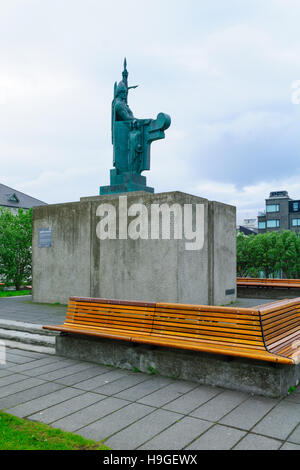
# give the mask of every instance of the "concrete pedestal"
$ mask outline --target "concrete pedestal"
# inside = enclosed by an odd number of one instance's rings
[[[300,377],[300,365],[286,365],[229,356],[225,356],[171,348],[151,346],[107,339],[67,334],[56,335],[56,354],[69,358],[89,361],[101,364],[109,365],[128,370],[137,370],[148,373],[154,373],[164,376],[192,381],[202,384],[220,386],[229,389],[271,397],[280,397],[288,394],[290,387],[298,385]]]
[[[236,299],[236,214],[235,207],[179,192],[153,194],[144,192],[133,192],[125,194],[85,197],[78,202],[35,207],[33,211],[33,302],[56,302],[67,303],[69,296],[103,297],[126,300],[221,305],[228,304]],[[104,219],[108,213],[116,215],[115,226],[112,218],[107,228],[110,237],[101,240]],[[160,209],[163,214],[154,220]],[[189,224],[189,214],[192,214],[192,222]],[[143,214],[143,224],[139,223]]]

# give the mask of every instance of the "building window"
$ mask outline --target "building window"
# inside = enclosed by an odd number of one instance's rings
[[[295,227],[300,226],[300,218],[296,218],[292,219],[292,226]]]
[[[273,205],[266,205],[266,212],[279,212],[279,204],[275,204]]]
[[[280,227],[280,221],[279,219],[276,219],[272,220],[268,220],[267,223],[267,228],[276,228]]]
[[[299,202],[293,202],[292,207],[293,207],[293,211],[295,212],[299,211]],[[293,219],[296,220],[298,219]]]
[[[258,228],[261,229],[265,229],[266,227],[266,222],[264,221],[259,221],[258,224]]]

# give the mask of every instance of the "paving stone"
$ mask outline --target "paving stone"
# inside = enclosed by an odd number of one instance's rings
[[[5,364],[0,364],[0,370],[3,370],[10,369],[10,368],[15,366],[16,364],[7,360],[6,360]]]
[[[278,401],[272,399],[261,397],[252,397],[242,403],[227,415],[218,422],[242,429],[249,430],[271,410],[271,408],[275,406]]]
[[[13,354],[6,352],[6,356],[7,360],[8,360],[16,364],[21,364],[30,362],[30,360],[34,361],[36,359],[34,358],[29,358],[28,356],[16,355],[18,354]]]
[[[14,374],[13,372],[7,369],[0,369],[0,378],[8,376]]]
[[[34,414],[28,416],[29,419],[42,422],[48,424],[59,419],[69,415],[90,405],[103,399],[99,394],[88,392],[72,398],[61,403],[50,407],[44,410]]]
[[[28,376],[33,376],[37,377],[42,378],[41,375],[46,375],[47,373],[59,370],[62,370],[71,364],[72,365],[74,365],[74,361],[66,360],[65,361],[61,361],[48,364],[24,371]]]
[[[0,387],[6,386],[10,384],[15,383],[19,381],[29,378],[24,375],[20,374],[9,374],[11,375],[0,378]],[[1,391],[1,387],[0,389]]]
[[[52,356],[48,355],[47,357],[41,359],[37,359],[33,361],[31,361],[25,364],[15,365],[9,368],[13,371],[21,373],[31,369],[41,367],[47,364],[53,364],[57,363],[57,364],[63,359],[56,357],[58,356]]]
[[[75,396],[81,395],[83,392],[77,389],[69,387],[64,388],[43,396],[34,399],[22,404],[16,406],[9,409],[9,412],[14,415],[21,417],[25,417],[37,412],[45,409],[53,405],[60,403],[69,399]]]
[[[54,305],[35,303],[32,302],[32,296],[29,295],[24,297],[13,297],[2,299],[0,301],[0,318],[32,323],[39,324],[60,324],[64,322],[67,308],[65,305]]]
[[[96,392],[102,393],[106,395],[113,395],[118,393],[123,390],[130,388],[139,383],[149,380],[149,376],[142,374],[132,374],[128,373],[128,375],[120,378],[113,382],[103,385],[99,387],[94,390]]]
[[[74,384],[74,386],[87,391],[96,389],[100,386],[110,382],[116,380],[121,377],[125,376],[127,372],[123,370],[117,369],[110,370],[112,369],[110,368],[108,372],[102,374],[87,380]]]
[[[194,440],[201,434],[205,432],[211,425],[211,423],[195,418],[189,417],[185,417],[165,430],[149,441],[142,445],[139,449],[156,450],[180,450],[182,449]]]
[[[292,394],[285,398],[284,401],[284,402],[289,403],[300,403],[300,395],[299,393],[295,394],[297,393],[292,393]]]
[[[41,385],[31,388],[27,390],[21,391],[12,395],[8,396],[4,398],[0,398],[0,409],[4,409],[15,406],[19,404],[24,403],[33,399],[41,396],[46,395],[57,390],[64,388],[64,386],[53,382],[45,383]]]
[[[45,373],[41,372],[43,373],[40,376],[41,379],[48,380],[54,380],[65,377],[72,374],[79,372],[83,370],[88,370],[88,369],[93,367],[92,363],[80,362],[79,363],[66,366],[66,365],[61,368],[51,371]]]
[[[223,392],[207,402],[192,412],[191,415],[192,416],[205,419],[210,421],[215,422],[231,411],[242,402],[249,398],[249,395],[241,392],[229,391],[223,391]]]
[[[132,450],[136,449],[157,434],[161,432],[183,416],[166,410],[160,409],[146,416],[113,436],[106,441],[106,445],[114,449],[123,450],[127,449]]]
[[[291,404],[283,402],[277,405],[267,416],[254,427],[252,431],[256,433],[280,439],[285,440],[292,431],[297,425],[300,421],[300,404]]]
[[[6,396],[11,395],[18,392],[45,383],[44,381],[34,378],[28,378],[24,380],[22,380],[17,382],[0,388],[0,398]]]
[[[280,450],[300,450],[300,445],[294,444],[289,442],[285,442],[287,443],[284,443],[282,447],[281,446]]]
[[[216,424],[191,444],[186,447],[186,450],[230,450],[242,437],[246,435],[247,432],[236,429],[229,427]]]
[[[287,439],[287,441],[300,445],[300,425],[297,426],[297,427]]]
[[[131,403],[123,408],[110,414],[107,416],[85,427],[81,428],[78,432],[79,434],[88,439],[92,439],[98,441],[108,437],[117,432],[125,428],[134,422],[154,411],[155,409],[151,407],[137,403]]]
[[[39,353],[32,351],[22,349],[12,348],[8,348],[9,352],[11,352],[15,355],[18,355],[22,357],[26,357],[36,359],[47,357],[48,357],[48,355],[44,353]]]
[[[257,435],[252,433],[248,433],[234,448],[234,450],[277,450],[282,445],[282,441],[280,441],[270,438],[263,436]]]
[[[182,394],[186,393],[192,389],[197,387],[197,384],[195,383],[181,381],[177,381],[172,383],[163,389],[157,391],[138,400],[138,402],[152,406],[160,407],[171,401],[176,399],[182,396]]]
[[[183,414],[187,414],[196,408],[201,404],[206,402],[221,393],[222,389],[214,387],[203,385],[189,392],[162,407],[171,411],[175,411]]]
[[[71,386],[72,385],[76,386],[75,385],[88,379],[102,374],[107,372],[107,367],[103,366],[93,366],[81,372],[80,372],[56,379],[54,380],[58,383]]]
[[[164,388],[173,381],[171,379],[160,377],[152,377],[146,381],[116,394],[115,396],[119,398],[129,399],[127,400],[135,401],[152,393],[157,390]]]
[[[99,395],[98,396],[104,399],[71,415],[61,419],[53,422],[52,425],[53,427],[57,427],[66,431],[76,431],[81,428],[97,420],[106,415],[110,414],[118,409],[122,408],[128,404],[127,401],[109,397]]]

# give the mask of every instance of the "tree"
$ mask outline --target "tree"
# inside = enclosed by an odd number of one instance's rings
[[[14,215],[8,210],[0,208],[0,276],[6,284],[13,284],[17,290],[31,279],[32,248],[32,210],[25,212],[21,209],[18,210],[18,214]]]
[[[237,275],[241,277],[259,277],[261,272],[263,272],[264,277],[277,277],[279,273],[288,278],[300,278],[300,237],[294,232],[289,230],[285,230],[281,232],[267,232],[262,234],[246,236],[242,233],[237,233]]]

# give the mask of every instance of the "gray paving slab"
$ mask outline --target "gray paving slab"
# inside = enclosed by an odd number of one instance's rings
[[[175,381],[164,388],[156,391],[138,400],[138,402],[152,406],[160,407],[171,401],[172,401],[182,396],[182,394],[186,393],[193,389],[197,387],[196,383],[180,381]]]
[[[128,375],[120,377],[120,378],[112,382],[108,383],[96,388],[94,391],[97,392],[102,393],[106,395],[114,395],[122,391],[130,388],[142,382],[149,380],[149,376],[145,374],[136,373],[132,373],[128,372]]]
[[[27,378],[25,379],[0,388],[0,398],[7,397],[5,396],[11,395],[20,391],[22,391],[42,384],[46,382],[39,379],[33,378]]]
[[[206,432],[192,443],[186,447],[186,450],[229,450],[233,448],[246,434],[246,432],[233,428],[216,424],[214,425]]]
[[[37,359],[41,358],[48,357],[48,354],[44,353],[41,353],[33,351],[21,349],[13,348],[9,348],[9,351],[16,355],[29,358],[31,357]]]
[[[234,450],[275,450],[279,449],[282,445],[282,441],[277,440],[267,437],[250,433],[248,433],[234,448]]]
[[[287,441],[290,442],[300,445],[300,423],[293,432],[288,436]]]
[[[53,356],[49,355],[46,357],[41,359],[37,359],[33,361],[29,361],[28,363],[16,365],[14,364],[9,367],[10,370],[15,372],[19,372],[21,373],[28,370],[41,367],[48,364],[59,364],[63,359],[57,356]]]
[[[6,386],[19,381],[29,378],[24,375],[20,374],[11,374],[11,375],[0,378],[0,389],[1,391],[1,387]]]
[[[15,366],[15,363],[14,363],[10,361],[6,360],[5,364],[0,364],[0,370],[3,370],[11,368],[11,367]]]
[[[226,425],[236,427],[242,429],[249,430],[269,412],[278,402],[278,400],[270,399],[262,397],[252,397],[247,400],[239,405],[232,411],[220,420],[219,422]]]
[[[55,370],[44,373],[44,371],[43,370],[40,376],[38,377],[44,380],[56,380],[62,378],[64,378],[77,372],[89,370],[89,368],[93,368],[93,363],[80,362],[76,364],[68,365],[64,364],[63,367]]]
[[[7,360],[16,364],[20,364],[27,363],[31,360],[30,359],[28,356],[19,355],[11,353],[10,353],[8,349],[6,351],[6,356]],[[35,358],[31,358],[32,361],[36,359]]]
[[[107,371],[97,376],[84,381],[82,381],[76,384],[74,384],[74,386],[86,391],[98,389],[98,387],[110,382],[117,380],[118,378],[126,376],[128,372],[124,370],[118,369],[113,369],[109,368]]]
[[[39,411],[46,409],[51,406],[56,404],[61,403],[75,396],[85,393],[77,389],[69,387],[64,388],[31,400],[24,403],[16,406],[9,409],[9,413],[23,418],[33,414]]]
[[[171,425],[182,417],[182,415],[169,411],[161,409],[159,409],[148,415],[121,431],[117,433],[106,441],[106,445],[114,449],[123,450],[132,450],[136,449]]]
[[[83,371],[78,372],[74,374],[68,375],[65,377],[57,378],[54,380],[58,383],[71,386],[71,385],[75,385],[86,380],[100,375],[106,372],[108,367],[104,366],[98,366],[90,364],[93,366]]]
[[[59,384],[48,382],[23,391],[18,392],[8,396],[4,398],[0,398],[0,409],[5,409],[13,407],[17,405],[34,399],[50,393],[63,388],[63,386]]]
[[[212,424],[206,421],[190,417],[185,417],[160,433],[155,437],[139,447],[139,450],[164,450],[183,449],[207,430]]]
[[[37,413],[28,416],[28,419],[41,422],[48,424],[52,422],[65,417],[86,407],[103,399],[103,397],[91,392],[87,392],[82,394],[81,394],[56,405],[54,405]]]
[[[170,379],[163,377],[150,377],[148,380],[116,394],[115,396],[119,398],[123,398],[128,400],[135,401],[152,393],[157,390],[164,388],[171,383],[172,383],[172,379]]]
[[[214,397],[206,403],[201,406],[190,413],[193,417],[202,418],[210,421],[217,422],[224,416],[230,412],[244,401],[248,399],[250,395],[240,392],[226,390]]]
[[[127,401],[109,397],[98,395],[104,399],[75,413],[71,415],[53,422],[52,425],[53,427],[57,427],[63,430],[72,432],[76,431],[85,426],[107,415],[110,415],[112,412],[122,408],[127,405],[129,405]]]
[[[255,433],[262,434],[267,436],[274,437],[280,439],[285,440],[294,429],[300,422],[300,404],[294,404],[283,402],[281,402],[260,421],[252,430]]]
[[[171,411],[175,411],[184,414],[188,414],[194,410],[200,405],[210,400],[217,395],[217,396],[223,391],[220,388],[203,385],[186,393],[182,396],[174,400],[163,406],[163,408]]]
[[[64,305],[32,303],[32,295],[28,296],[21,297],[1,298],[0,301],[0,318],[31,323],[42,324],[62,324],[65,318],[67,307]]]
[[[74,361],[72,360],[64,360],[60,361],[56,361],[52,363],[36,367],[23,371],[24,373],[25,374],[29,376],[42,378],[41,375],[47,376],[47,373],[59,371],[63,370],[67,367],[71,365],[72,366],[74,366]],[[44,380],[48,380],[50,379],[44,378],[43,379]]]
[[[285,402],[293,404],[293,403],[297,403],[300,404],[300,394],[293,394],[295,393],[292,394],[285,398]]]
[[[88,439],[92,439],[98,441],[108,437],[118,432],[127,427],[131,424],[145,416],[155,411],[155,408],[137,403],[132,403],[119,410],[114,412],[103,418],[94,422],[86,427],[81,428],[78,432],[79,434]]]
[[[300,445],[294,444],[289,442],[285,442],[281,448],[279,449],[282,450],[300,450]]]
[[[7,369],[0,369],[0,376],[1,378],[4,377],[14,374],[13,372]]]

